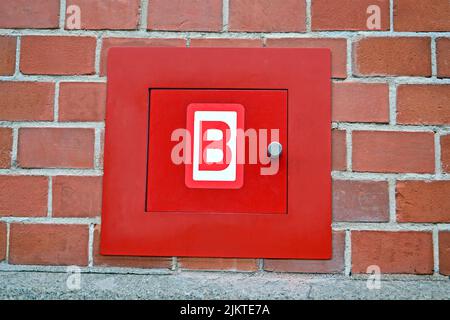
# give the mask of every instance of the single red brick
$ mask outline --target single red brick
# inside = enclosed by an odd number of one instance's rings
[[[4,76],[13,75],[15,71],[16,53],[16,42],[17,42],[15,37],[4,36],[0,36],[0,75]]]
[[[439,232],[439,269],[441,274],[446,275],[450,275],[450,232],[446,231],[447,232]]]
[[[354,171],[372,172],[413,173],[431,173],[435,171],[434,148],[434,134],[431,132],[401,132],[379,131],[354,131],[352,144],[353,148],[353,163],[352,167]]]
[[[72,5],[76,5],[80,8],[81,16],[81,29],[86,29],[99,30],[104,29],[127,30],[137,29],[139,21],[140,0],[130,0],[126,1],[120,0],[98,0],[94,1],[90,0],[67,0],[66,8]],[[67,20],[71,15],[70,13],[66,15],[66,30],[67,28]]]
[[[0,223],[0,262],[6,259],[7,243],[7,235],[6,224],[4,223]]]
[[[441,137],[441,160],[442,168],[444,172],[450,173],[450,135],[446,135]]]
[[[437,76],[441,78],[450,77],[450,38],[439,38],[436,40],[437,62]]]
[[[263,44],[261,39],[235,39],[213,38],[202,38],[200,39],[191,39],[190,43],[190,47],[262,47]]]
[[[92,176],[58,176],[53,178],[53,185],[52,189],[53,193],[53,216],[58,217],[93,217],[100,216],[102,205],[102,177]]]
[[[333,83],[332,90],[332,117],[333,121],[348,122],[372,122],[385,123],[389,122],[389,88],[387,84],[383,83],[367,83],[345,82]]]
[[[19,224],[13,223],[10,229],[10,242],[9,263],[14,264],[43,265],[73,265],[86,266],[88,263],[88,243],[89,233],[87,225],[72,225],[50,224]]]
[[[35,176],[0,176],[0,204],[0,216],[18,216],[23,217],[46,216],[47,214],[48,181],[47,177]]]
[[[429,0],[425,1],[409,0],[395,0],[394,7],[394,27],[395,31],[450,31],[450,2],[447,0]]]
[[[334,180],[333,183],[333,221],[360,222],[385,222],[389,221],[389,206],[388,183],[385,181],[356,181]]]
[[[380,28],[375,30],[388,30],[390,25],[389,21],[390,17],[389,10],[389,0],[361,0],[357,1],[351,0],[313,0],[311,9],[312,19],[312,30],[369,30],[367,24],[368,19],[372,16],[372,11],[368,12],[368,8],[373,5],[380,7]]]
[[[0,82],[0,120],[13,121],[40,121],[53,120],[54,85],[53,83],[34,82],[17,82]]]
[[[105,77],[107,70],[107,56],[109,48],[118,46],[123,47],[147,47],[151,46],[160,47],[183,47],[186,45],[186,41],[183,39],[179,39],[175,38],[171,39],[151,38],[104,38],[102,45],[101,56],[100,75]]]
[[[27,0],[2,0],[0,3],[0,28],[59,28],[59,10],[60,0],[35,0],[31,1]]]
[[[352,273],[366,273],[369,266],[374,265],[380,267],[382,273],[425,274],[433,274],[433,251],[432,236],[430,232],[418,232],[412,231],[402,232],[374,231],[352,231],[351,235],[352,251]]]
[[[170,1],[162,0],[151,0],[148,6],[148,30],[191,31],[221,31],[223,22],[222,15],[222,0],[192,0],[188,1],[182,0],[174,0]]]
[[[397,93],[397,122],[401,124],[434,124],[439,125],[446,124],[450,124],[450,85],[399,85]]]
[[[28,168],[52,167],[55,168],[92,168],[94,157],[94,129],[69,128],[24,128],[19,130],[18,162],[21,167]]]
[[[95,73],[95,61],[96,37],[66,36],[24,36],[21,41],[20,68],[21,72],[25,74],[68,75],[86,75]]]
[[[315,48],[327,48],[331,49],[332,56],[331,60],[332,68],[332,77],[337,78],[347,78],[347,71],[346,67],[347,63],[347,40],[339,38],[332,39],[314,38],[281,38],[277,39],[266,39],[266,47],[292,47]]]
[[[354,44],[354,58],[355,74],[361,76],[383,76],[387,75],[398,76],[431,76],[431,49],[430,38],[408,37],[373,37],[371,38],[363,38]]]
[[[345,239],[345,232],[341,231],[333,231],[333,249],[332,258],[329,260],[296,260],[290,259],[286,260],[284,259],[264,259],[264,270],[278,272],[290,272],[313,273],[343,273],[344,269],[344,261]]]
[[[227,258],[198,258],[182,257],[178,259],[178,264],[181,269],[194,270],[217,270],[240,271],[254,271],[258,270],[258,263],[257,259]]]
[[[59,121],[104,121],[105,117],[106,97],[106,84],[104,83],[70,82],[60,83],[59,106]]]
[[[168,257],[150,257],[128,256],[106,256],[100,254],[100,233],[101,229],[100,225],[96,225],[94,231],[94,243],[93,262],[95,266],[110,267],[117,267],[140,268],[161,268],[170,269],[172,265],[172,258]]]
[[[231,0],[229,4],[229,31],[236,31],[261,32],[275,32],[304,31],[306,28],[306,8],[305,1],[301,0]]]
[[[346,148],[346,130],[332,130],[332,170],[345,171],[347,167]]]
[[[0,168],[9,168],[11,165],[11,160],[12,140],[12,130],[9,128],[0,128]]]
[[[450,222],[450,181],[401,181],[397,183],[396,193],[397,209],[397,220],[400,222],[428,222],[432,223],[443,222]]]

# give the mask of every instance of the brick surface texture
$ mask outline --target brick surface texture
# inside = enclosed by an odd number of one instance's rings
[[[350,275],[367,272],[369,266],[378,265],[382,273],[428,275],[437,278],[450,273],[450,2],[446,0],[189,0],[97,0],[1,0],[0,9],[0,267],[12,268],[23,265],[54,266],[78,265],[82,267],[111,268],[154,268],[176,273],[188,271],[323,273]],[[331,102],[332,164],[333,255],[331,261],[254,258],[224,258],[104,256],[100,254],[104,127],[107,96],[107,62],[109,49],[116,46],[197,47],[267,47],[330,48],[332,56]],[[77,7],[81,12],[80,30],[71,29]],[[372,22],[380,22],[375,29]]]

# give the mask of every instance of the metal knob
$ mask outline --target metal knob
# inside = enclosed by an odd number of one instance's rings
[[[268,146],[267,150],[268,156],[272,159],[278,159],[282,152],[282,145],[278,142],[271,142]]]

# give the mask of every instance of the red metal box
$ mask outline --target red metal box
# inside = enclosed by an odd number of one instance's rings
[[[111,48],[108,60],[108,92],[106,121],[101,242],[101,253],[108,255],[235,257],[327,259],[331,257],[331,166],[330,49],[268,48]]]

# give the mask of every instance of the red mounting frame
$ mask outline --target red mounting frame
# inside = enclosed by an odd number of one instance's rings
[[[331,257],[331,124],[330,91],[331,54],[329,49],[263,48],[113,48],[109,50],[108,67],[108,91],[105,140],[101,253],[108,255],[241,257],[327,259]],[[151,88],[248,89],[279,89],[288,90],[288,138],[289,142],[288,163],[288,193],[287,214],[204,214],[167,212],[161,213],[145,212],[148,138],[148,111],[149,92]]]

